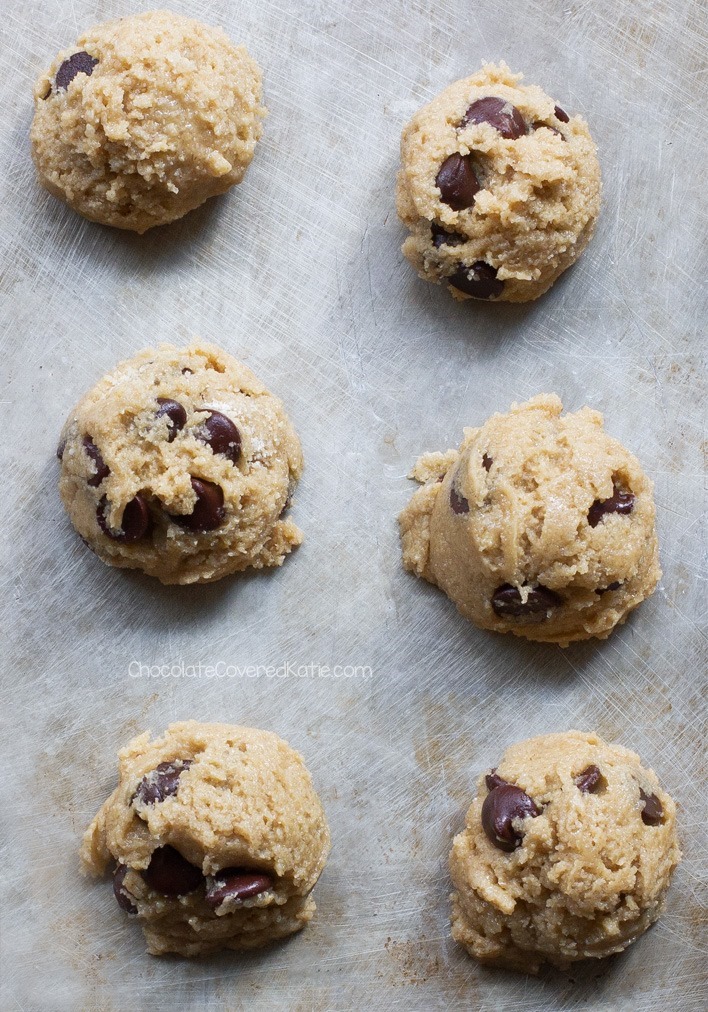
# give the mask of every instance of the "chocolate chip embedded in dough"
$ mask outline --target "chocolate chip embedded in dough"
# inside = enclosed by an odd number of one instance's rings
[[[460,515],[469,513],[469,501],[458,491],[453,483],[450,487],[449,499],[451,508],[454,514]]]
[[[141,872],[143,878],[150,888],[165,895],[176,896],[184,895],[194,891],[201,885],[204,880],[201,870],[189,862],[173,847],[167,845],[156,849],[153,853],[148,867]]]
[[[493,464],[493,459],[484,453],[482,457],[482,464],[485,470],[489,472]]]
[[[104,479],[110,475],[110,469],[105,463],[99,450],[91,436],[85,435],[82,442],[84,451],[93,463],[95,473],[87,479],[87,484],[91,487],[98,487]]]
[[[134,903],[131,895],[124,886],[124,880],[129,869],[127,865],[119,863],[115,870],[113,878],[113,892],[118,905],[126,912],[132,914],[137,914],[138,910]]]
[[[434,221],[431,225],[431,230],[433,245],[436,249],[442,246],[458,246],[468,242],[467,238],[459,233],[449,232]]]
[[[475,298],[487,300],[496,297],[502,293],[504,286],[504,281],[497,279],[497,269],[483,261],[476,261],[470,266],[459,264],[457,270],[445,279],[452,286],[462,292]]]
[[[562,122],[567,123],[569,122],[569,116],[560,106],[556,105],[554,109],[554,113],[557,119],[558,119]]]
[[[641,817],[645,825],[654,826],[661,824],[663,817],[663,807],[658,797],[654,793],[647,794],[640,788],[640,798],[644,804]]]
[[[192,477],[191,484],[197,498],[191,514],[170,514],[170,518],[180,526],[188,530],[199,533],[210,531],[219,527],[223,524],[225,517],[223,489],[218,485],[205,480]]]
[[[175,438],[178,432],[186,425],[187,413],[183,405],[173,399],[160,397],[156,399],[159,407],[156,413],[156,418],[168,417],[168,442],[172,442]]]
[[[506,783],[498,786],[491,790],[485,799],[482,807],[481,818],[483,829],[488,838],[498,849],[508,852],[515,850],[522,842],[523,832],[512,825],[517,820],[540,815],[540,810],[529,796],[519,787]]]
[[[91,76],[95,67],[98,63],[97,59],[91,56],[86,51],[80,51],[75,53],[61,64],[55,76],[55,89],[64,91],[78,74],[83,74]]]
[[[453,153],[442,163],[436,177],[436,186],[440,189],[442,201],[456,211],[464,210],[472,206],[476,195],[480,188],[480,184],[473,167],[471,155],[462,155],[458,153]]]
[[[494,591],[491,602],[494,612],[500,617],[514,617],[541,616],[563,603],[561,597],[553,591],[540,585],[529,589],[527,598],[524,603],[519,589],[509,584],[503,584]]]
[[[485,783],[489,791],[493,790],[508,783],[498,775],[494,767],[485,777]]]
[[[238,429],[231,419],[219,411],[212,410],[206,420],[195,430],[196,438],[210,446],[214,454],[222,454],[234,464],[238,463],[241,453],[241,437]]]
[[[130,543],[138,541],[148,533],[151,525],[151,519],[147,499],[139,493],[124,506],[120,530],[114,530],[108,526],[106,515],[109,504],[108,499],[105,495],[100,501],[96,511],[97,521],[103,533],[111,539]]]
[[[260,871],[243,868],[225,868],[216,873],[208,885],[205,895],[206,902],[212,909],[216,909],[227,901],[242,901],[260,894],[272,888],[273,881],[270,875]]]
[[[595,793],[602,785],[603,778],[600,769],[592,763],[574,778],[574,782],[578,789],[583,793]]]
[[[489,96],[477,100],[471,104],[464,116],[462,123],[462,127],[472,124],[487,123],[494,127],[505,139],[517,139],[526,133],[526,123],[520,111],[511,103],[501,98],[493,96]]]
[[[192,765],[193,760],[176,759],[168,762],[162,762],[152,771],[143,777],[132,799],[137,800],[144,805],[151,805],[162,802],[168,797],[176,795],[179,787],[179,780],[182,773]]]
[[[636,500],[634,493],[622,491],[618,485],[614,484],[613,496],[605,500],[595,500],[588,511],[587,520],[591,528],[597,527],[605,515],[612,514],[629,515],[633,510]]]

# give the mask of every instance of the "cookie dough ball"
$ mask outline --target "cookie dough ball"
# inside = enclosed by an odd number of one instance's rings
[[[113,874],[113,891],[119,907],[128,915],[137,915],[151,954],[176,953],[193,957],[223,948],[242,949],[257,947],[299,931],[311,920],[316,908],[311,895],[330,850],[330,836],[322,807],[302,757],[275,734],[251,728],[187,721],[170,725],[163,737],[151,741],[148,733],[135,737],[119,754],[119,783],[85,833],[81,849],[82,870],[95,876]]]
[[[467,814],[465,829],[454,839],[449,863],[455,891],[452,896],[452,936],[481,962],[535,974],[544,961],[562,967],[577,960],[604,957],[627,948],[660,916],[671,877],[681,857],[676,834],[674,801],[660,789],[655,773],[642,767],[638,755],[624,748],[607,744],[594,734],[571,731],[529,739],[508,749],[497,768],[479,778],[478,793]]]
[[[411,232],[402,250],[422,278],[437,283],[445,282],[456,299],[472,298],[516,302],[531,301],[547,291],[562,272],[578,259],[591,237],[599,211],[601,183],[596,150],[585,121],[579,116],[571,117],[537,86],[520,86],[521,75],[514,75],[503,62],[499,67],[487,63],[473,76],[454,83],[415,115],[403,131],[397,193],[398,215]]]
[[[652,485],[635,457],[604,431],[602,414],[587,408],[562,416],[562,403],[556,395],[539,395],[504,414],[494,414],[480,429],[466,428],[460,450],[423,455],[411,475],[423,484],[399,518],[405,568],[437,585],[456,603],[461,613],[482,628],[562,645],[591,637],[606,638],[654,589],[660,576]]]
[[[88,219],[141,233],[154,226],[171,222],[242,180],[262,132],[261,71],[243,46],[234,46],[222,31],[167,11],[154,11],[102,24],[81,36],[75,46],[60,53],[35,86],[35,114],[31,131],[32,151],[41,184]]]
[[[107,564],[141,570],[167,584],[205,583],[244,569],[281,565],[286,555],[303,540],[300,530],[284,515],[303,467],[300,443],[280,401],[272,395],[247,367],[214,346],[197,343],[183,349],[164,344],[121,363],[82,398],[65,423],[58,451],[61,461],[60,494],[71,521],[84,542]]]

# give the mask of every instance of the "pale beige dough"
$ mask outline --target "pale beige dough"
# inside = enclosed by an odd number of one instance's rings
[[[534,974],[544,961],[562,967],[579,959],[603,957],[622,950],[636,940],[661,914],[672,874],[680,859],[673,800],[660,787],[655,773],[641,766],[639,756],[623,747],[607,744],[595,734],[572,731],[529,739],[508,749],[496,769],[496,776],[526,792],[541,813],[512,821],[521,845],[509,852],[497,848],[486,835],[482,823],[482,808],[489,791],[483,774],[478,781],[478,794],[467,813],[465,829],[454,839],[450,857],[450,868],[455,891],[452,896],[452,935],[479,961]],[[581,792],[575,780],[591,766],[597,766],[601,777],[593,792]],[[647,825],[645,803],[639,791],[659,801],[661,817]]]
[[[280,565],[291,550],[302,541],[302,533],[285,514],[302,470],[302,455],[299,441],[280,401],[272,395],[247,367],[213,345],[196,342],[182,349],[165,344],[120,363],[81,399],[64,424],[59,450],[61,458],[60,494],[71,521],[87,545],[108,565],[140,569],[167,584],[209,582],[238,571]],[[222,519],[213,530],[191,530],[180,524],[180,518],[192,514],[198,499],[192,478],[220,488],[223,498]],[[203,440],[205,424],[214,410],[234,424],[240,437],[240,453],[236,461]],[[147,528],[137,540],[121,538],[125,509],[138,498],[147,514]],[[168,416],[160,416],[158,398],[173,400],[184,409],[184,424],[177,432]],[[95,452],[99,453],[105,468],[100,471]]]
[[[566,268],[576,261],[592,236],[600,205],[600,170],[594,143],[584,118],[565,114],[539,87],[520,85],[520,77],[504,65],[485,64],[478,73],[451,85],[415,115],[403,131],[397,191],[398,214],[411,233],[402,250],[422,278],[439,284],[462,270],[469,279],[472,267],[481,263],[494,276],[490,285],[474,286],[478,297],[517,302],[535,299],[546,291]],[[469,156],[480,186],[472,205],[457,211],[444,201],[436,180],[443,163],[453,154]],[[517,137],[505,137],[489,122],[462,124],[469,106],[483,98],[497,98],[517,108],[526,132]],[[448,283],[449,292],[457,299],[470,299],[470,295]],[[443,232],[453,234],[446,241]],[[479,277],[472,269],[472,281]]]
[[[404,567],[441,588],[467,617],[480,627],[562,645],[592,637],[603,638],[653,591],[660,576],[652,485],[635,457],[604,431],[602,414],[588,408],[563,416],[561,400],[554,394],[541,394],[503,414],[495,414],[480,428],[466,428],[460,449],[421,456],[411,475],[423,484],[400,515]],[[625,498],[625,513],[603,511],[617,493]]]
[[[243,46],[235,46],[221,30],[167,11],[153,11],[101,24],[81,36],[73,47],[60,53],[35,86],[35,114],[31,130],[32,153],[42,185],[85,217],[97,222],[141,233],[154,226],[171,222],[242,180],[262,132],[261,71]],[[61,66],[78,52],[98,61],[62,86],[67,70]]]
[[[97,877],[116,872],[114,892],[127,916],[137,916],[151,954],[178,953],[187,956],[199,956],[221,948],[242,949],[260,946],[300,930],[310,921],[316,909],[311,893],[322,871],[330,849],[330,835],[323,810],[302,757],[274,733],[252,728],[188,721],[171,724],[163,736],[151,741],[148,732],[135,738],[119,753],[119,782],[86,831],[80,850],[83,871]],[[157,850],[164,847],[174,848],[191,866],[191,890],[180,895],[167,895],[145,881]],[[263,892],[241,899],[232,894],[216,907],[208,902],[209,890],[224,868],[267,878]],[[156,793],[160,763],[180,770],[166,791],[164,782]],[[187,881],[182,872],[172,870],[171,882]],[[152,786],[153,794],[145,798],[144,785]]]

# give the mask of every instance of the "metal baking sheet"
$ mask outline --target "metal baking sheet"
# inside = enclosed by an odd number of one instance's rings
[[[172,8],[222,26],[262,63],[270,117],[245,184],[174,225],[137,237],[86,223],[36,186],[28,148],[32,82],[51,57],[91,24],[147,6],[118,0],[3,0],[1,24],[0,178],[4,484],[9,505],[3,526],[3,678],[2,1007],[9,1009],[572,1009],[702,1008],[701,857],[705,844],[702,727],[706,681],[705,505],[701,450],[704,431],[705,211],[705,8],[690,0],[549,0],[528,3],[397,0],[387,3],[170,0]],[[458,444],[462,428],[539,391],[558,391],[569,410],[587,403],[605,412],[608,429],[638,454],[655,481],[664,579],[656,593],[609,641],[561,649],[481,633],[463,620],[441,593],[402,572],[395,517],[414,489],[405,476],[419,452]],[[60,426],[74,401],[115,362],[158,340],[186,342],[197,333],[245,360],[285,401],[303,441],[307,464],[293,514],[307,541],[281,569],[198,588],[164,588],[146,577],[101,566],[72,532],[57,498],[54,452]],[[114,783],[116,751],[132,734],[187,717],[249,723],[276,730],[305,754],[329,815],[335,847],[316,892],[319,914],[305,933],[267,952],[190,961],[147,957],[139,928],[125,922],[106,885],[85,882],[76,867],[79,835]],[[661,922],[622,957],[535,979],[481,969],[449,940],[447,852],[471,798],[476,775],[516,739],[571,727],[590,729],[639,751],[678,801],[684,856]],[[419,105],[485,60],[501,58],[590,122],[604,169],[604,203],[597,235],[582,260],[540,301],[524,306],[454,304],[444,291],[419,281],[402,258],[393,194],[401,126]],[[286,667],[276,675],[189,676],[196,665]],[[185,666],[184,677],[134,677],[136,664]],[[296,671],[309,666],[358,666],[359,672]]]

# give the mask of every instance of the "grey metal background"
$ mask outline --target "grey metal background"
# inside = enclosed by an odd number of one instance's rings
[[[0,80],[1,269],[5,520],[2,526],[5,663],[3,675],[2,1005],[8,1009],[363,1009],[656,1009],[701,1007],[700,862],[706,836],[701,736],[705,692],[706,597],[701,444],[704,433],[705,179],[705,7],[685,0],[547,0],[536,3],[395,0],[387,3],[172,0],[173,8],[217,24],[245,43],[264,68],[269,119],[245,184],[174,225],[137,238],[85,222],[36,187],[28,149],[32,83],[40,70],[90,24],[145,7],[121,0],[3,0]],[[419,452],[458,444],[463,426],[546,389],[559,392],[569,410],[587,403],[606,412],[607,428],[636,452],[655,481],[664,580],[655,594],[611,640],[562,650],[489,635],[467,624],[439,592],[402,572],[395,517],[414,489],[405,476]],[[160,338],[184,343],[195,333],[217,342],[249,364],[285,401],[303,441],[307,466],[293,513],[307,540],[281,570],[196,588],[173,588],[99,564],[71,531],[58,500],[54,451],[61,423],[74,401],[114,363]],[[140,930],[117,910],[109,885],[85,882],[76,868],[79,836],[114,782],[116,750],[134,733],[184,717],[242,722],[275,729],[305,754],[329,815],[335,847],[316,892],[319,911],[308,931],[268,952],[193,962],[145,956]],[[546,973],[536,980],[480,969],[449,940],[446,855],[472,795],[474,779],[515,739],[571,727],[590,729],[638,750],[678,801],[684,856],[662,922],[623,956],[567,974]],[[604,171],[604,204],[597,234],[585,257],[543,299],[526,307],[454,304],[446,293],[417,280],[402,258],[393,194],[401,126],[419,105],[485,59],[503,59],[591,123]],[[371,665],[372,679],[133,679],[127,671],[132,660],[148,663]]]

